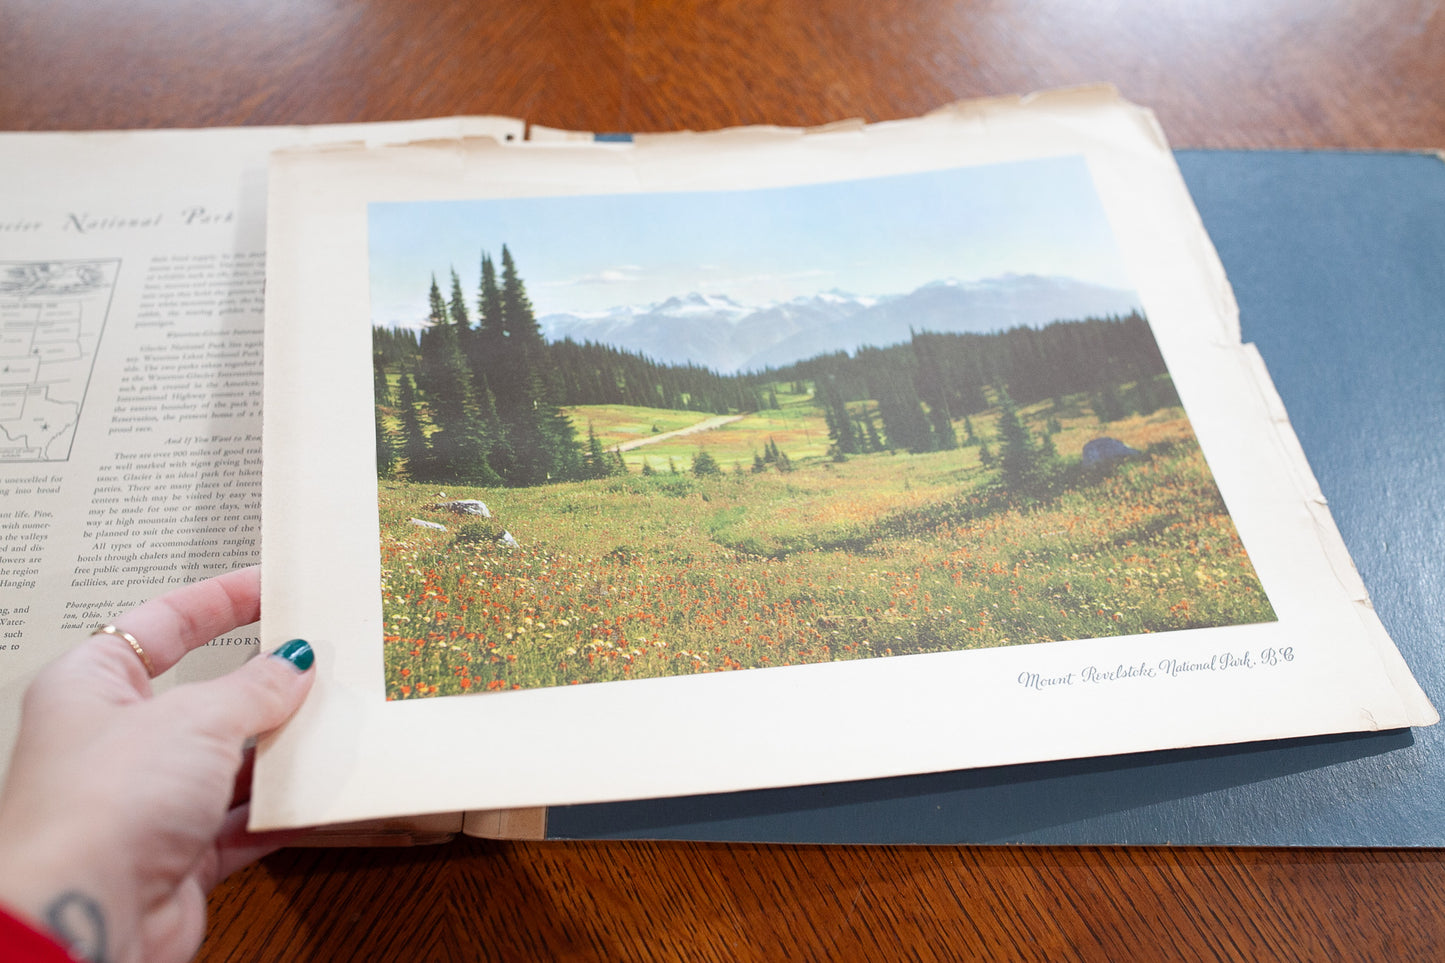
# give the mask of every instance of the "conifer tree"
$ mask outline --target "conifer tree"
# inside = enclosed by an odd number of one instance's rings
[[[1000,404],[1001,409],[996,428],[1000,443],[999,460],[1004,484],[1014,491],[1023,491],[1027,489],[1035,478],[1040,460],[1040,453],[1030,432],[1024,425],[1018,414],[1017,408],[1008,393],[1004,391]]]
[[[478,416],[488,443],[488,461],[495,471],[505,479],[505,468],[512,463],[511,448],[495,402],[495,398],[485,380],[478,377],[474,370],[473,375],[473,384]]]
[[[374,403],[379,406],[392,406],[393,398],[382,353],[376,350],[373,355],[373,383]]]
[[[503,342],[501,310],[501,298],[494,265],[489,255],[484,252],[481,257],[480,278],[477,301],[477,325],[464,347],[476,381],[480,385],[484,382],[488,384],[495,373]]]
[[[498,285],[495,266],[490,256],[484,252],[481,258],[479,291],[478,292],[478,327],[479,331],[500,341],[503,326],[501,290]]]
[[[396,454],[395,447],[389,433],[385,428],[383,416],[380,406],[377,406],[375,414],[375,436],[377,471],[379,477],[390,477],[396,465]]]
[[[453,267],[451,271],[451,292],[448,307],[451,320],[456,327],[465,331],[470,331],[470,322],[466,302],[457,273]]]
[[[1117,386],[1112,382],[1107,382],[1095,395],[1092,403],[1096,416],[1101,424],[1124,419],[1129,413],[1119,393]]]
[[[508,247],[504,244],[501,251],[502,272],[501,297],[502,328],[512,346],[523,351],[530,352],[543,343],[540,327],[536,322],[533,308]]]
[[[589,421],[588,426],[588,434],[584,464],[583,473],[586,478],[595,479],[605,478],[614,473],[613,468],[613,462],[597,437],[593,425]]]
[[[501,338],[487,341],[489,381],[494,393],[498,412],[505,429],[511,457],[507,482],[516,485],[533,485],[579,477],[583,469],[583,460],[570,422],[549,395],[544,377],[547,368],[548,352],[527,293],[509,249],[504,244],[501,255],[501,283],[498,295]],[[488,321],[487,265],[484,261],[483,321]]]
[[[501,480],[488,462],[490,444],[485,423],[473,389],[473,375],[459,344],[461,332],[457,326],[448,323],[445,305],[441,303],[440,292],[433,277],[432,290],[432,325],[423,333],[418,386],[427,400],[434,431],[429,439],[428,479],[478,485],[497,485]]]
[[[876,395],[888,446],[905,449],[913,453],[921,453],[934,450],[935,441],[932,429],[910,377],[904,370],[878,372],[882,383]]]
[[[432,328],[446,324],[448,320],[447,310],[434,274],[431,278],[431,284],[429,294],[429,302],[428,325]]]
[[[868,439],[866,423],[862,415],[858,414],[853,416],[852,421],[852,428],[854,436],[857,440],[856,444],[859,452],[867,453],[873,450]]]
[[[929,428],[931,435],[930,450],[951,450],[958,447],[957,437],[952,422],[946,382],[938,359],[935,343],[943,340],[935,337],[913,334],[912,339],[913,352],[918,365],[915,381],[918,396],[928,407]]]
[[[1135,402],[1133,407],[1141,415],[1150,415],[1160,407],[1159,395],[1154,389],[1153,375],[1146,373],[1141,373],[1135,385],[1134,394]]]
[[[403,363],[414,355],[417,344],[415,331],[408,329],[392,329],[379,326],[373,326],[373,351],[381,356],[384,363],[390,365]]]
[[[942,404],[938,407],[931,408],[928,413],[932,435],[932,444],[933,450],[952,450],[959,447],[957,436],[946,404]]]
[[[545,415],[545,420],[542,424],[547,454],[545,481],[566,481],[580,477],[582,470],[582,454],[572,422],[561,409],[543,399],[538,406]]]
[[[818,397],[824,409],[825,419],[832,442],[840,454],[852,454],[858,452],[860,447],[857,433],[843,395],[834,378],[824,375],[817,380]]]
[[[704,449],[700,449],[693,459],[692,470],[693,474],[700,478],[721,475],[722,471],[715,458]]]
[[[407,477],[417,481],[425,478],[429,472],[429,448],[426,434],[421,422],[415,388],[410,374],[404,372],[399,379],[399,389],[398,406],[400,410],[401,432],[401,452]]]
[[[874,418],[875,410],[865,405],[863,413],[864,436],[866,440],[866,451],[871,452],[879,452],[885,450],[885,445],[879,434]]]

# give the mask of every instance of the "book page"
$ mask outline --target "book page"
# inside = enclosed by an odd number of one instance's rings
[[[114,616],[172,587],[259,561],[259,540],[266,163],[270,149],[295,144],[349,140],[523,135],[521,122],[492,118],[452,119],[405,124],[135,132],[0,134],[0,464],[0,773],[9,756],[22,694],[39,668]],[[160,684],[220,674],[258,652],[259,632],[254,624],[228,634],[183,661]]]
[[[1232,293],[1153,117],[1100,88],[956,105],[917,120],[806,131],[760,128],[593,143],[575,140],[278,153],[273,161],[266,359],[265,610],[318,647],[319,684],[297,718],[261,745],[252,826],[266,828],[426,811],[500,809],[725,791],[1431,723],[1437,718],[1374,616],[1256,354],[1241,343]]]

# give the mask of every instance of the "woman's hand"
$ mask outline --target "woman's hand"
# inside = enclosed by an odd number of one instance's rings
[[[120,632],[136,639],[157,675],[212,638],[259,618],[259,571],[253,567],[191,585],[149,602],[115,619],[116,634],[96,634],[46,668],[30,687],[24,701],[20,732],[0,802],[0,903],[55,936],[80,958],[116,963],[189,960],[204,936],[206,895],[221,878],[292,836],[252,835],[245,831],[249,778],[248,740],[281,724],[300,706],[312,683],[310,646],[298,640],[213,681],[182,685],[153,698],[146,664]]]

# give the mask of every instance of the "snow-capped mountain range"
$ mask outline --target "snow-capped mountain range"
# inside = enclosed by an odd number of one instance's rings
[[[696,364],[726,374],[783,366],[824,353],[907,342],[911,331],[989,333],[1019,326],[1042,326],[1053,321],[1124,315],[1141,307],[1135,292],[1087,283],[1067,277],[1011,274],[975,282],[934,281],[905,294],[866,298],[836,290],[760,305],[745,305],[726,295],[693,293],[642,306],[622,306],[591,314],[553,313],[538,319],[547,340],[591,341],[638,353],[669,364]],[[426,320],[392,320],[386,327],[423,330]]]
[[[1032,275],[1006,275],[976,282],[935,281],[904,294],[875,298],[854,296],[837,290],[759,306],[746,306],[725,295],[692,293],[649,305],[619,307],[594,315],[556,313],[538,319],[547,340],[591,341],[642,354],[658,362],[674,364],[694,363],[726,374],[787,365],[823,353],[906,342],[911,331],[988,333],[1019,326],[1042,326],[1053,321],[1126,314],[1140,307],[1135,292],[1096,285],[1069,278]]]

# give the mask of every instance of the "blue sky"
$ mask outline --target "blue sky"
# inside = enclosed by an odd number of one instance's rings
[[[971,281],[1009,273],[1059,275],[1118,288],[1132,287],[1122,268],[1115,240],[1082,158],[1066,157],[817,185],[746,191],[627,194],[465,201],[373,203],[369,210],[372,323],[414,322],[426,317],[428,288],[433,271],[446,294],[451,267],[457,270],[470,305],[474,305],[483,250],[498,260],[503,243],[510,249],[539,316],[556,312],[591,313],[626,304],[641,305],[692,292],[725,294],[748,306],[836,289],[865,296],[905,293],[936,279]]]

